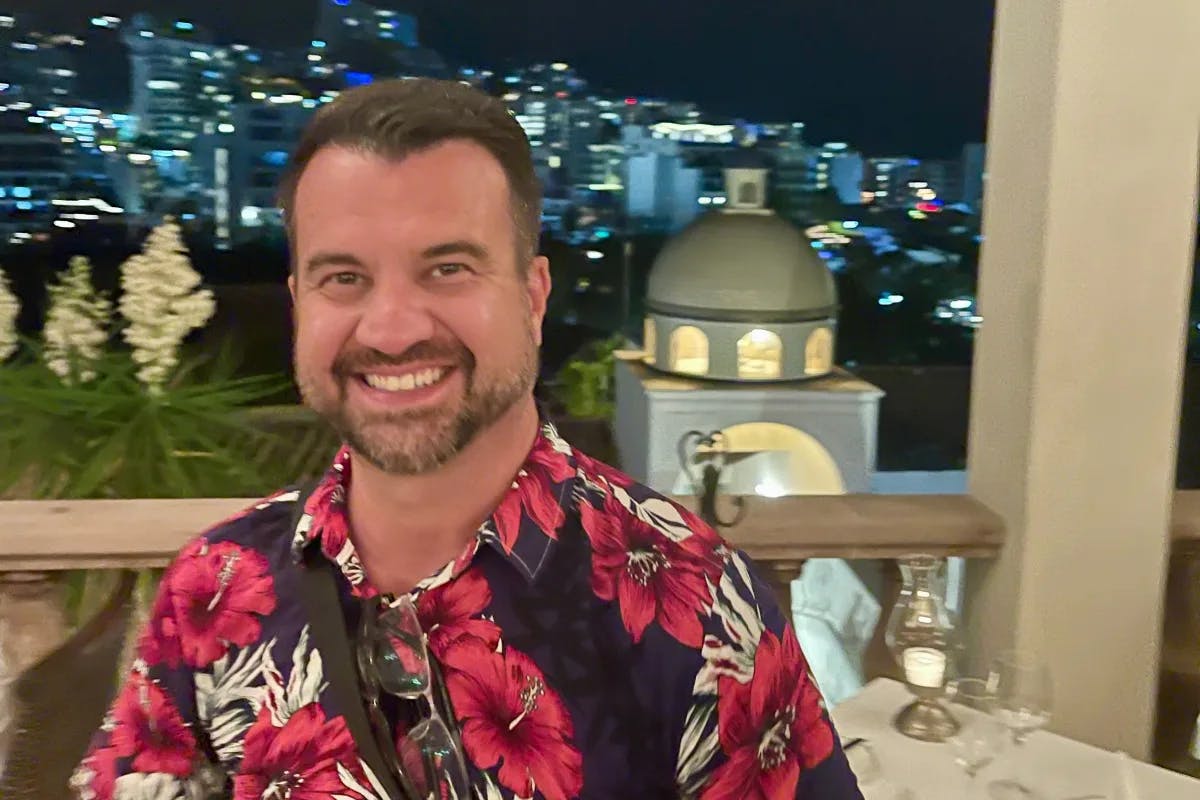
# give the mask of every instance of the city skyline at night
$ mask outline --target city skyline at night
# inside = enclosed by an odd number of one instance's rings
[[[953,156],[965,142],[984,140],[992,3],[965,4],[941,0],[916,6],[875,0],[853,3],[797,2],[784,5],[722,0],[703,9],[674,0],[645,4],[616,0],[597,10],[546,0],[523,0],[502,5],[468,0],[385,2],[373,4],[416,15],[422,43],[440,52],[451,64],[502,69],[540,62],[565,61],[599,90],[693,102],[710,114],[761,121],[803,120],[811,141],[848,141],[868,155]],[[317,0],[303,0],[284,16],[275,5],[187,0],[135,0],[8,0],[6,13],[34,14],[47,30],[83,31],[94,14],[122,16],[149,9],[160,19],[183,17],[212,29],[219,40],[279,48],[304,46],[314,28],[319,7]],[[121,80],[128,69],[122,59],[98,85]]]

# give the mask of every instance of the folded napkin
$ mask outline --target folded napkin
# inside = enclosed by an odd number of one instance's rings
[[[1115,784],[1113,796],[1115,800],[1142,800],[1141,795],[1137,788],[1133,772],[1132,761],[1124,751],[1118,751],[1115,755],[1116,767]]]

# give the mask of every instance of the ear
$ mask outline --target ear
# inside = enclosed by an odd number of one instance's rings
[[[287,279],[287,284],[293,305],[293,308],[296,304],[297,296],[297,286],[295,274],[293,271]]]
[[[552,286],[548,259],[543,256],[537,256],[531,260],[527,270],[526,279],[526,289],[531,315],[531,323],[534,327],[534,337],[539,347],[542,343],[542,327]]]

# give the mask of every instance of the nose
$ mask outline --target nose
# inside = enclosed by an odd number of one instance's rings
[[[428,305],[427,299],[418,287],[402,282],[381,282],[372,289],[359,319],[355,334],[359,344],[386,354],[399,356],[417,343],[433,338],[436,328],[436,321]]]

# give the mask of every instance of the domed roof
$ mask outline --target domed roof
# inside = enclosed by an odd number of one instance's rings
[[[733,212],[717,211],[702,216],[669,241],[657,257],[648,279],[647,308],[658,313],[706,318],[754,321],[815,319],[836,316],[837,296],[832,275],[802,232],[787,221],[769,212]]]

